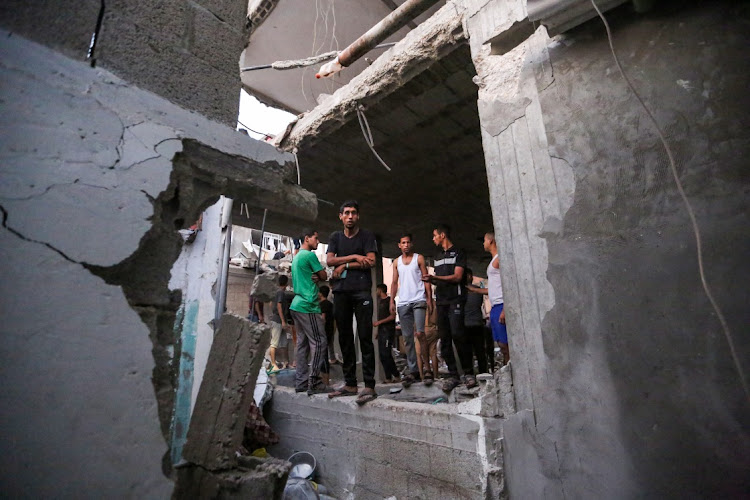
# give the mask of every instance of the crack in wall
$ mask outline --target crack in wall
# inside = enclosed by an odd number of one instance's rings
[[[27,237],[17,230],[11,227],[7,224],[8,214],[7,210],[0,204],[0,212],[2,212],[2,226],[17,237],[25,241],[45,246],[58,254],[66,260],[74,264],[85,265],[84,263],[75,260],[71,258],[62,251],[47,242],[37,240]]]

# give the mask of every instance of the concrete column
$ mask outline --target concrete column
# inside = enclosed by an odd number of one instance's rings
[[[552,79],[549,63],[545,61],[547,35],[543,29],[506,56],[489,56],[490,47],[482,43],[491,35],[496,24],[486,21],[485,17],[514,18],[513,8],[496,2],[468,19],[472,56],[478,73],[479,97],[478,105],[494,228],[499,252],[512,363],[515,376],[514,385],[518,407],[522,409],[535,409],[534,388],[545,387],[545,358],[542,340],[542,323],[544,316],[554,305],[554,293],[546,277],[548,262],[547,244],[542,234],[551,227],[560,225],[563,214],[571,202],[573,179],[571,170],[562,165],[553,166],[550,158],[537,88],[535,71]]]
[[[380,238],[377,238],[378,253],[376,257],[376,262],[375,267],[371,269],[372,287],[371,291],[373,298],[373,322],[377,320],[378,298],[377,296],[376,285],[383,282],[382,248],[382,242]],[[383,380],[383,368],[380,360],[378,342],[373,340],[375,352],[375,378],[378,382]],[[379,331],[379,327],[373,327],[373,334],[377,331]]]

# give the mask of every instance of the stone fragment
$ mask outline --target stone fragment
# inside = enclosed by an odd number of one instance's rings
[[[181,499],[210,498],[254,500],[281,499],[291,465],[288,461],[272,458],[258,458],[250,456],[240,456],[238,466],[231,470],[215,472],[206,470],[199,466],[191,465],[178,469],[176,486],[172,498],[176,500]]]
[[[270,339],[270,329],[264,325],[250,322],[238,316],[225,313],[214,338],[205,372],[192,416],[183,453],[183,459],[211,471],[228,469],[237,465],[236,451],[241,447],[248,408],[252,399],[257,375]]]
[[[261,274],[257,275],[254,279],[250,294],[257,299],[266,302],[273,301],[278,290],[278,277],[283,274],[289,276],[289,272],[281,272],[274,270],[267,270]]]

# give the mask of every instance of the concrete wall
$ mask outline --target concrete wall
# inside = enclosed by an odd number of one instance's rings
[[[249,294],[253,284],[254,273],[250,270],[230,266],[229,270],[227,292],[226,307],[228,312],[244,317],[249,314]]]
[[[3,108],[0,118],[1,293],[0,404],[0,490],[12,497],[114,497],[163,498],[170,493],[168,441],[174,403],[181,344],[173,326],[185,290],[169,289],[170,270],[182,247],[176,230],[190,225],[221,193],[305,219],[315,219],[315,197],[287,181],[291,156],[131,85],[104,70],[92,68],[21,37],[0,30],[0,97]]]
[[[541,27],[535,36],[505,56],[490,56],[484,43],[503,20],[512,19],[511,4],[490,1],[466,20],[480,81],[479,107],[495,228],[499,241],[517,401],[520,411],[504,424],[506,473],[511,498],[605,498],[738,497],[750,490],[750,407],[718,320],[701,288],[693,232],[669,172],[667,159],[652,127],[615,68],[601,21],[597,19],[551,41]],[[653,110],[674,150],[678,170],[701,227],[707,278],[732,330],[745,377],[750,354],[747,282],[750,278],[747,161],[750,140],[748,122],[747,8],[730,1],[665,5],[645,16],[634,15],[628,5],[610,12],[615,46],[628,73]]]
[[[337,498],[365,500],[391,497],[421,499],[480,499],[487,486],[487,474],[490,469],[487,451],[492,449],[499,434],[499,419],[484,419],[477,416],[456,414],[456,404],[433,405],[380,399],[359,408],[351,397],[331,400],[324,396],[309,397],[305,394],[296,394],[291,388],[276,387],[266,415],[273,428],[281,437],[280,443],[268,450],[272,455],[286,459],[297,451],[309,451],[318,461],[317,480],[332,491]]]
[[[98,64],[128,81],[162,96],[182,106],[234,127],[237,117],[241,84],[239,76],[239,58],[249,36],[245,29],[247,0],[156,0],[143,3],[132,0],[107,1],[102,25],[97,41],[95,55]],[[95,0],[68,2],[10,0],[0,4],[0,26],[60,51],[77,60],[85,60],[100,8],[100,2]]]

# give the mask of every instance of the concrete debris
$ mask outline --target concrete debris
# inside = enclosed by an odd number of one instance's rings
[[[337,130],[350,119],[355,118],[357,106],[362,105],[366,108],[374,105],[402,86],[436,61],[444,57],[466,41],[462,23],[464,6],[462,2],[453,2],[449,1],[427,21],[420,24],[387,52],[378,58],[366,69],[350,81],[348,85],[336,91],[332,98],[324,100],[318,107],[303,115],[292,128],[276,138],[276,145],[291,152],[295,147],[303,149]]]
[[[237,466],[236,451],[241,447],[248,408],[252,399],[257,375],[270,340],[270,329],[264,325],[250,322],[243,318],[229,314],[225,314],[215,335],[189,427],[186,444],[183,450],[183,458],[210,471],[228,469]]]
[[[264,302],[270,302],[274,299],[279,288],[278,283],[278,278],[281,274],[289,276],[291,275],[287,272],[281,272],[268,268],[268,270],[255,276],[250,294],[257,299]]]
[[[273,458],[260,458],[249,456],[240,456],[237,467],[226,471],[209,471],[198,466],[191,465],[178,469],[178,478],[176,487],[172,498],[176,500],[201,499],[213,499],[218,498],[228,500],[265,500],[269,499],[280,500],[287,480],[290,465],[287,461]]]

